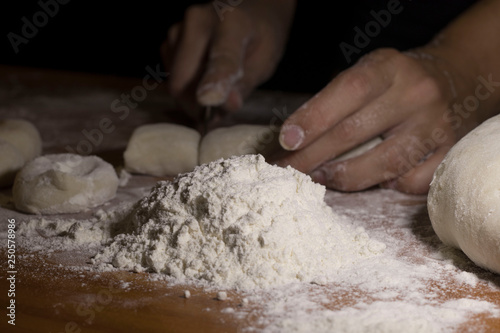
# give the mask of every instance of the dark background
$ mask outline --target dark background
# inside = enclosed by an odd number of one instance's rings
[[[160,63],[159,47],[170,25],[181,20],[186,7],[200,1],[145,1],[123,2],[71,0],[68,4],[60,5],[58,13],[27,43],[19,45],[19,51],[16,55],[6,35],[11,32],[21,35],[22,16],[32,21],[33,15],[42,9],[37,1],[10,1],[1,11],[0,16],[2,31],[0,63],[4,64],[70,70],[84,72],[143,77],[145,66]],[[343,41],[352,45],[355,33],[353,29],[357,26],[362,30],[367,22],[374,20],[369,11],[387,9],[387,1],[355,1],[340,3],[299,0],[286,54],[272,79],[264,84],[262,88],[290,91],[310,92],[317,91],[329,81],[334,73],[349,66],[338,45]],[[401,0],[402,13],[393,16],[390,24],[363,49],[364,53],[379,47],[395,47],[402,50],[425,44],[450,21],[474,2],[465,0],[440,0],[414,1]]]

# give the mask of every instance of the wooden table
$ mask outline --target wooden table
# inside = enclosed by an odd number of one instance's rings
[[[165,281],[152,281],[147,273],[117,272],[94,272],[80,267],[92,267],[88,262],[92,251],[58,251],[51,253],[33,251],[28,243],[17,250],[16,271],[16,326],[7,325],[5,313],[1,316],[0,331],[5,332],[237,332],[265,330],[284,317],[269,312],[263,304],[251,300],[243,306],[241,300],[249,294],[230,290],[227,301],[216,301],[216,292],[189,285],[172,285]],[[77,148],[80,141],[88,139],[82,131],[97,129],[103,117],[109,118],[116,128],[110,133],[103,133],[101,142],[92,146],[92,151],[117,166],[123,164],[121,156],[132,130],[141,124],[164,121],[186,122],[164,90],[163,84],[151,92],[123,120],[110,109],[113,101],[141,84],[141,80],[22,68],[0,67],[0,118],[20,117],[31,121],[40,129],[44,143],[44,153],[58,153]],[[364,192],[348,194],[329,191],[325,199],[339,213],[360,221],[373,238],[386,234],[389,240],[388,245],[398,258],[417,270],[437,266],[435,278],[424,281],[426,293],[438,304],[450,300],[464,298],[487,301],[494,304],[500,309],[500,278],[475,266],[461,252],[444,248],[434,234],[427,214],[425,197],[406,195],[391,191],[377,189]],[[259,92],[251,99],[243,112],[228,118],[227,123],[248,122],[264,123],[284,110],[292,111],[305,100],[308,96]],[[322,286],[304,285],[300,295],[321,293],[329,300],[323,308],[333,311],[340,311],[362,302],[382,300],[380,295],[333,285]],[[500,318],[479,311],[451,331],[490,332],[500,331]],[[0,191],[0,231],[5,232],[8,219],[14,218],[18,224],[32,217],[13,210],[10,188]],[[137,189],[153,185],[158,179],[145,176],[134,176],[126,187],[120,188],[115,204],[125,200],[138,200]],[[5,264],[0,272],[0,293],[4,312],[7,299],[7,268]],[[456,278],[461,272],[475,277],[477,282],[469,284]],[[0,254],[4,258],[8,257],[4,232]],[[440,261],[452,262],[448,275]],[[261,294],[260,300],[271,299],[276,294]],[[384,301],[403,299],[408,295],[400,294]],[[192,298],[184,298],[183,290],[190,290]],[[444,254],[446,258],[434,258],[437,252]],[[88,211],[79,218],[88,216]]]

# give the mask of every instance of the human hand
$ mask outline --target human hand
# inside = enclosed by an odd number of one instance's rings
[[[187,9],[184,20],[170,28],[167,39],[162,46],[162,53],[167,70],[170,74],[168,86],[170,94],[180,101],[194,119],[200,120],[200,106],[219,106],[228,111],[238,110],[242,105],[243,100],[254,88],[272,75],[283,53],[295,6],[295,0],[266,1],[262,0],[240,0],[234,7],[215,10],[214,3],[192,6]]]
[[[479,123],[479,111],[463,116],[451,106],[456,102],[462,103],[468,94],[474,94],[475,79],[463,70],[458,70],[442,59],[433,55],[431,50],[423,49],[408,53],[401,53],[392,49],[379,49],[367,55],[356,64],[336,77],[323,89],[287,119],[281,129],[280,140],[282,147],[292,152],[276,162],[281,166],[290,165],[306,173],[310,173],[314,180],[333,189],[345,191],[362,190],[378,184],[408,193],[426,193],[435,170],[453,144]],[[360,156],[340,162],[331,161],[336,157],[366,141],[379,135],[384,139],[382,143]]]

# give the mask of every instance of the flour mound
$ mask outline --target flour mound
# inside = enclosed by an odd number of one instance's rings
[[[324,203],[325,187],[312,182],[310,177],[290,167],[283,168],[267,164],[261,155],[247,155],[213,162],[195,168],[193,172],[181,175],[172,182],[159,182],[147,197],[138,202],[132,212],[119,227],[120,232],[107,247],[94,258],[94,263],[103,267],[109,264],[122,269],[153,272],[167,274],[179,282],[203,281],[219,287],[243,289],[265,288],[295,282],[325,281],[343,267],[367,258],[383,251],[386,245],[370,239],[363,228],[356,228],[336,214]]]

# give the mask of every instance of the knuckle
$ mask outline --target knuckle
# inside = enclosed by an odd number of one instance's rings
[[[348,72],[343,75],[341,79],[342,79],[341,84],[347,91],[356,96],[364,96],[369,94],[372,90],[373,86],[370,78],[368,74],[364,71],[356,70],[354,69]]]
[[[335,136],[343,141],[348,142],[352,140],[355,136],[359,126],[358,122],[352,117],[350,117],[340,122],[335,128],[336,135]]]
[[[441,87],[439,83],[434,77],[426,76],[420,80],[412,87],[409,98],[413,101],[422,103],[434,103],[439,101],[443,98]]]

